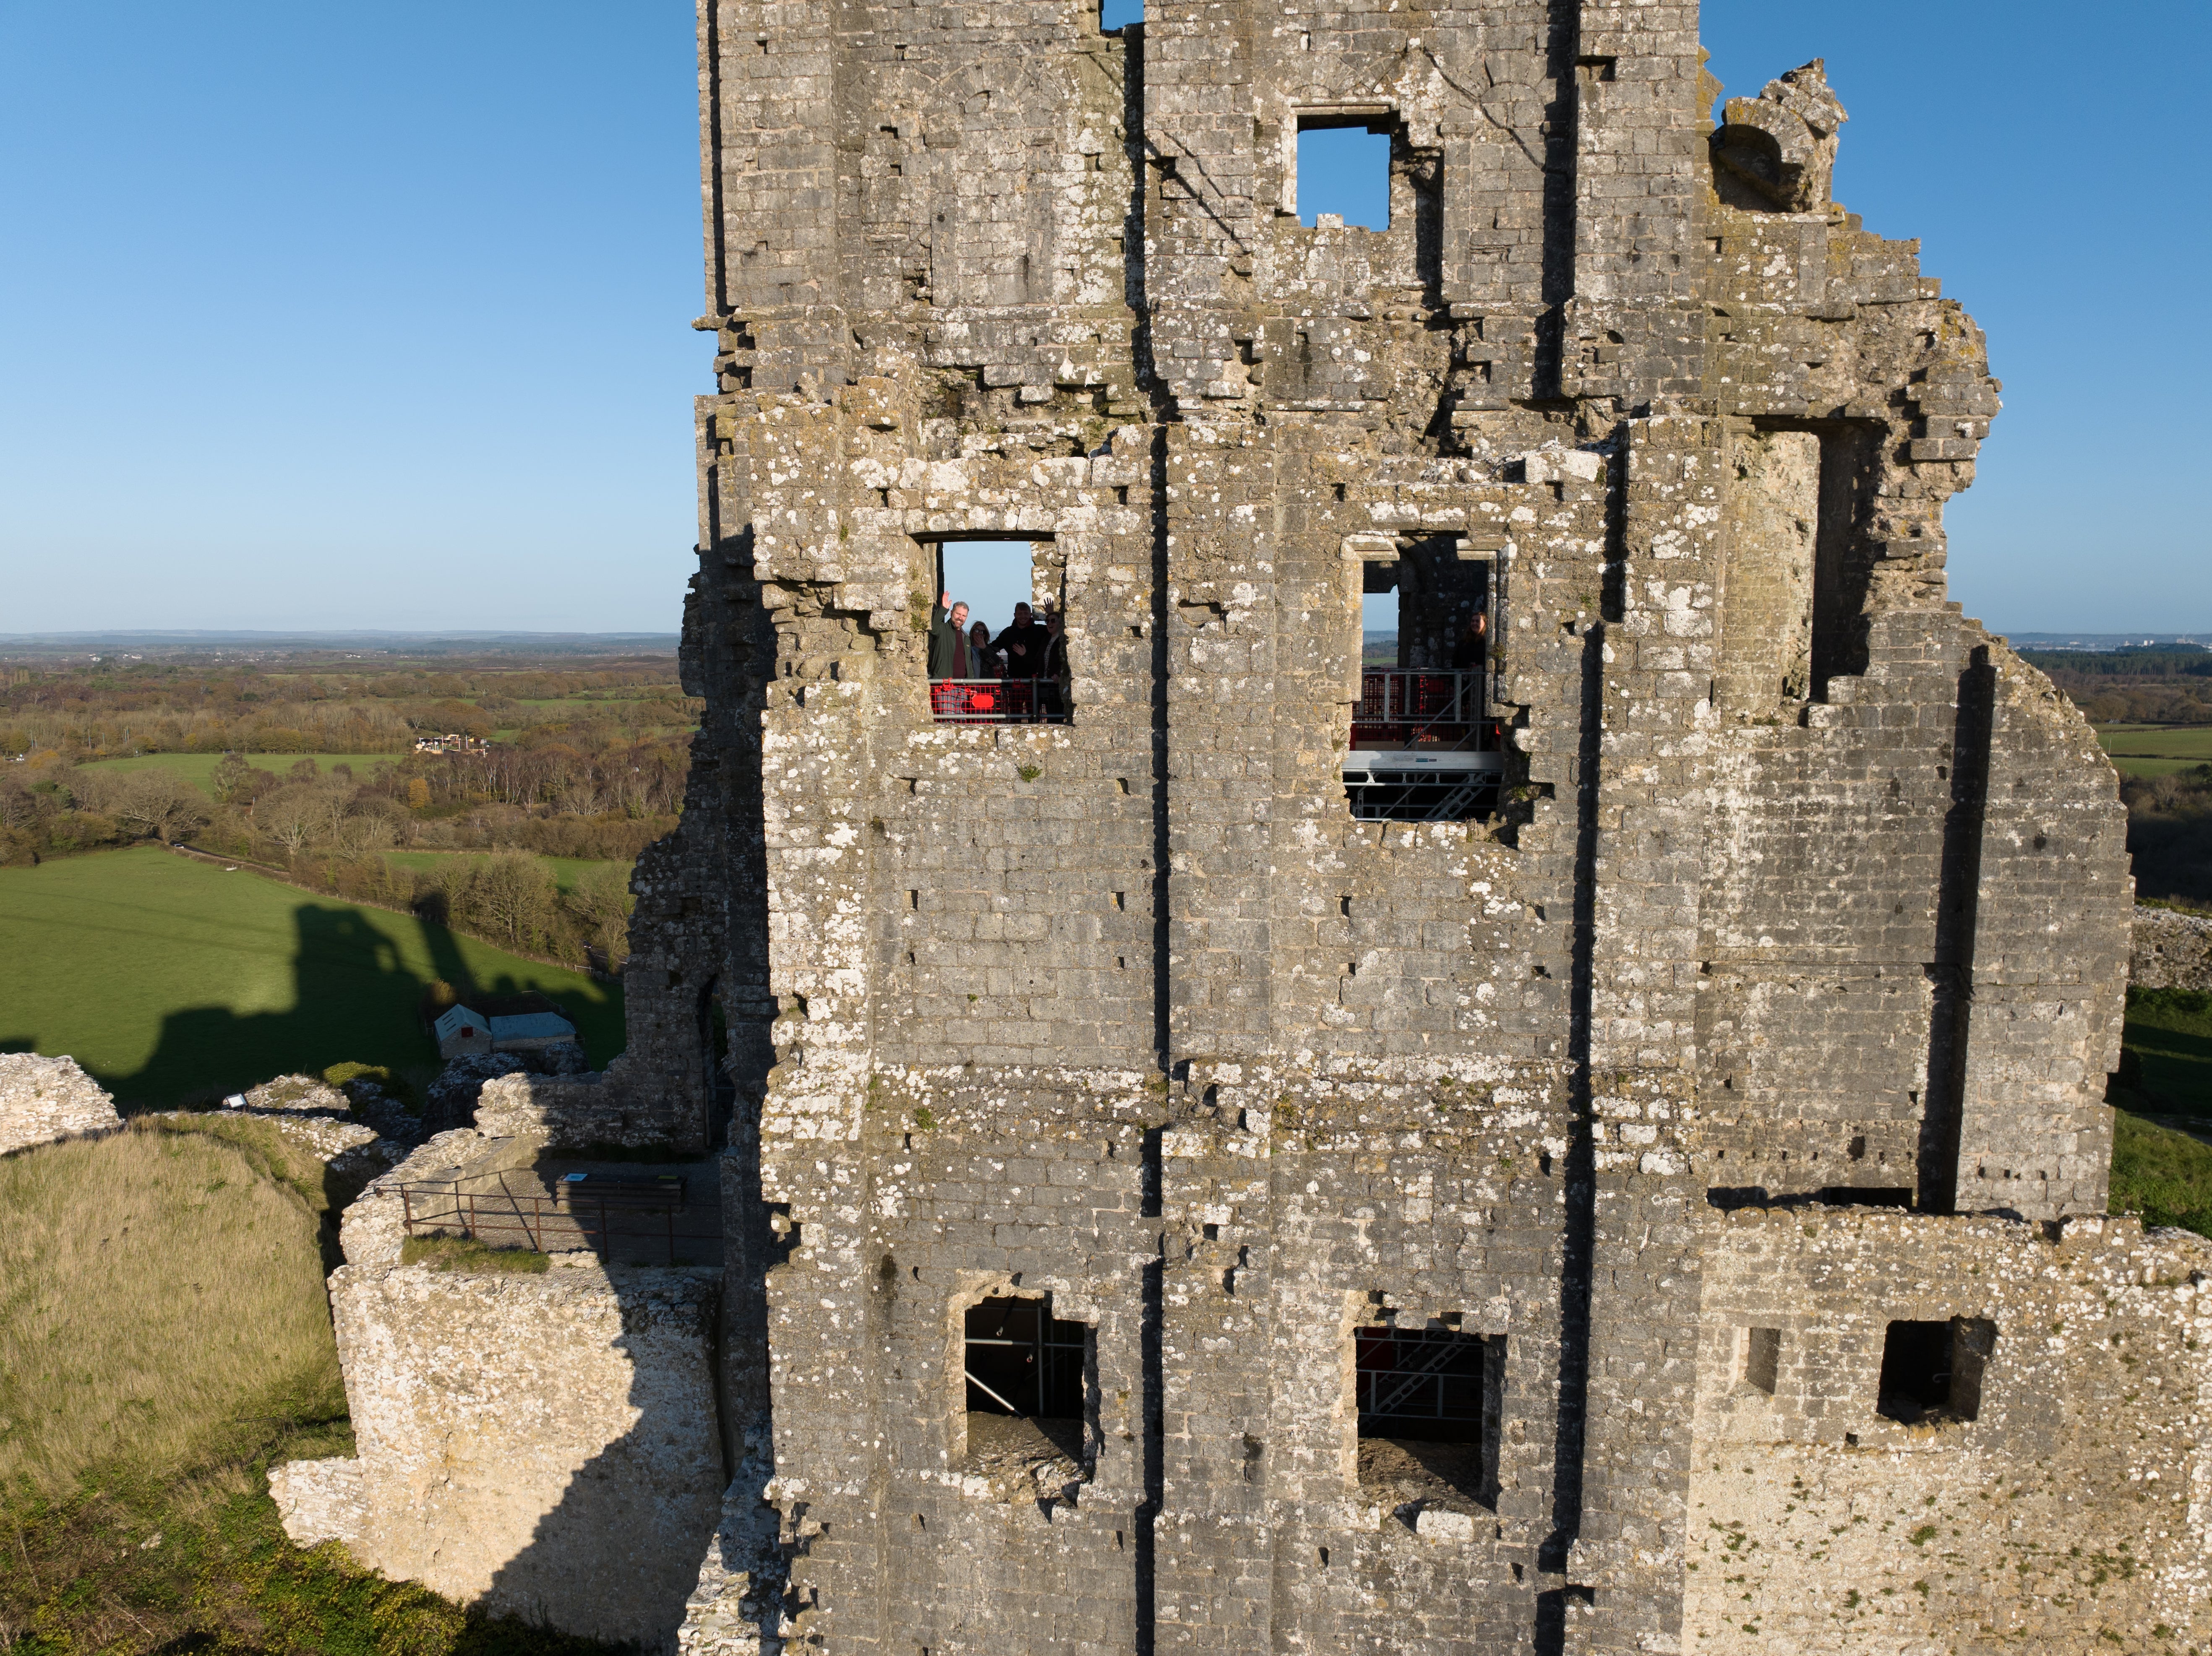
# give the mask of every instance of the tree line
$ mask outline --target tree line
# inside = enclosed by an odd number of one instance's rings
[[[562,672],[481,666],[441,672],[396,668],[321,672],[144,664],[127,668],[63,671],[12,669],[0,677],[0,758],[54,751],[67,763],[160,753],[330,753],[404,754],[420,735],[461,732],[484,738],[502,731],[517,741],[540,731],[558,732],[571,746],[589,749],[682,736],[696,725],[701,704],[683,694],[672,659],[658,658],[600,670]]]

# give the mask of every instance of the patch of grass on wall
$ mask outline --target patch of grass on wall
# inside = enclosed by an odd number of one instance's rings
[[[406,1237],[402,1245],[402,1265],[428,1264],[434,1269],[445,1271],[499,1271],[540,1275],[550,1270],[550,1256],[531,1249],[493,1247],[471,1238],[431,1235]]]

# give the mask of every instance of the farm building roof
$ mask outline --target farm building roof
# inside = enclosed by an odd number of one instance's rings
[[[496,1042],[531,1040],[572,1040],[575,1034],[574,1026],[565,1018],[550,1011],[523,1015],[494,1017],[489,1026]]]

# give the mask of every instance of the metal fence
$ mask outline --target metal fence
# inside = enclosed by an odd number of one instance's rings
[[[692,1204],[687,1198],[687,1181],[683,1175],[623,1175],[578,1172],[556,1178],[550,1187],[534,1176],[496,1175],[488,1180],[427,1181],[401,1185],[404,1229],[410,1236],[457,1234],[494,1247],[516,1247],[546,1253],[590,1250],[619,1263],[711,1264],[719,1259],[720,1240],[717,1204]]]
[[[930,681],[932,715],[937,722],[958,724],[1067,723],[1068,718],[1063,687],[1054,679],[1009,678],[1006,679],[945,679]]]

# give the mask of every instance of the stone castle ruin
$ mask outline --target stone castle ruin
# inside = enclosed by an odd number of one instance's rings
[[[471,1131],[437,1137],[350,1215],[337,1301],[362,1453],[286,1472],[295,1533],[339,1535],[370,1562],[575,1627],[720,1652],[2180,1652],[2208,1644],[2205,1242],[2104,1216],[2132,894],[2112,772],[2078,713],[1945,596],[1943,517],[1999,407],[1979,329],[1917,261],[1830,199],[1843,107],[1814,62],[1715,108],[1692,4],[1435,0],[1299,11],[1242,0],[1154,0],[1145,24],[1102,31],[1094,0],[707,0],[701,22],[709,310],[720,390],[698,403],[701,565],[685,612],[686,682],[708,702],[682,830],[640,867],[629,1052],[604,1077],[495,1081]],[[611,1143],[712,1153],[679,1169],[720,1229],[715,1258],[577,1248],[542,1277],[440,1275],[400,1259],[411,1180],[491,1191]],[[1025,546],[1035,598],[1066,617],[1066,720],[939,695],[925,658],[948,542]],[[1298,134],[1335,126],[1388,136],[1388,228],[1298,217]],[[1363,664],[1362,595],[1400,595],[1398,665]]]

